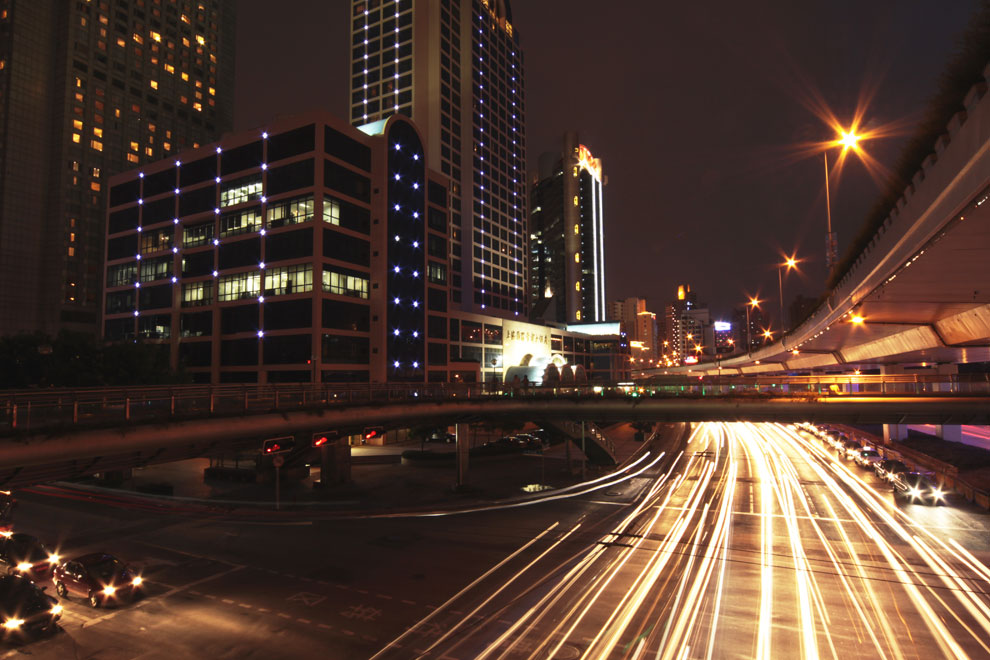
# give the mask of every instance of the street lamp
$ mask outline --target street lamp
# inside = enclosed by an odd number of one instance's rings
[[[785,268],[789,271],[796,268],[796,266],[799,261],[792,256],[786,258],[784,262],[777,265],[780,303],[780,321],[782,330],[786,327],[784,321],[784,313],[782,281],[783,272]]]
[[[829,181],[828,152],[827,147],[823,151],[824,163],[827,221],[826,250],[826,270],[830,275],[837,261],[837,239],[832,229],[830,206],[830,188]],[[855,132],[855,126],[848,131],[839,128],[840,137],[833,141],[833,145],[842,147],[842,153],[839,160],[850,150],[855,152],[859,151],[858,143],[862,137]]]
[[[751,308],[758,308],[761,301],[755,297],[751,297],[746,307],[746,341],[747,339],[746,352],[748,353],[752,348],[750,313]]]

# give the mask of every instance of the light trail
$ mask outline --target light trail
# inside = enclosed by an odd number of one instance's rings
[[[676,453],[614,523],[594,528],[592,515],[581,526],[550,536],[548,530],[515,555],[434,612],[428,620],[445,628],[419,657],[535,660],[567,654],[584,659],[671,660],[739,655],[767,660],[778,657],[902,660],[927,655],[961,658],[990,656],[990,567],[951,536],[952,530],[969,531],[965,526],[918,523],[911,507],[900,508],[867,477],[816,440],[788,426],[771,424],[698,424],[681,453]],[[642,475],[659,464],[649,459],[636,473]]]

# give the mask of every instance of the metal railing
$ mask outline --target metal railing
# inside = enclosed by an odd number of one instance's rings
[[[444,383],[333,385],[322,384],[198,385],[65,389],[0,390],[0,433],[32,431],[75,426],[108,426],[216,416],[227,416],[307,409],[340,405],[383,404],[394,402],[489,399],[495,397],[541,398],[560,396],[573,397],[688,397],[781,396],[824,397],[894,395],[901,396],[990,395],[988,374],[966,375],[853,375],[770,377],[708,376],[701,377],[663,376],[632,385],[607,383],[545,387],[514,388],[481,384]]]

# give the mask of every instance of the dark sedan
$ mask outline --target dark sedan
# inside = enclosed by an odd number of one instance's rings
[[[878,477],[886,481],[891,482],[896,474],[911,471],[903,462],[895,459],[887,459],[873,465],[874,469]]]
[[[36,581],[45,580],[51,575],[52,570],[59,560],[59,556],[51,551],[36,537],[22,533],[3,531],[0,535],[0,566],[4,567],[8,574],[22,574]]]
[[[66,599],[70,594],[85,597],[89,603],[93,607],[132,600],[140,594],[143,583],[142,577],[136,574],[123,562],[112,555],[103,553],[92,553],[65,562],[54,569],[53,580],[58,595]]]
[[[20,639],[40,633],[50,632],[54,630],[62,613],[62,607],[54,597],[48,595],[32,581],[28,578],[20,575],[0,575],[0,625],[4,639]]]
[[[894,497],[902,497],[911,502],[929,503],[936,506],[944,501],[945,497],[944,493],[931,478],[928,474],[917,472],[906,472],[896,474],[893,479]]]

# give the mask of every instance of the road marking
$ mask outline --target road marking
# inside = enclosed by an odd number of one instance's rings
[[[417,604],[413,601],[407,600],[404,599],[400,601],[404,604],[415,606]]]
[[[182,586],[177,587],[153,597],[157,600],[163,600],[182,591],[188,590],[189,588],[233,573],[241,570],[245,567],[239,565],[226,570]],[[87,628],[112,618],[122,613],[130,610],[130,608],[121,608],[97,618],[93,619],[82,624],[81,628]]]
[[[311,624],[312,622],[311,620],[303,618],[298,618],[297,621],[304,624]]]
[[[248,609],[252,609],[253,606],[249,604],[243,603],[238,603],[238,606],[242,608]]]
[[[221,603],[222,602],[226,604],[234,604],[234,602],[232,599],[228,599],[224,598],[226,599],[221,599]]]
[[[279,612],[281,613],[277,613],[278,616],[286,619],[290,619],[293,618],[289,615],[284,613]]]
[[[256,610],[260,613],[266,613],[271,611],[267,608],[262,608],[260,607]]]
[[[308,606],[314,606],[327,599],[323,595],[307,592],[299,592],[288,597],[286,600],[292,602],[300,602]]]
[[[318,627],[326,629],[333,629],[333,626],[323,623],[317,623]]]
[[[392,596],[384,594],[375,594],[376,596],[380,598],[392,600]]]

